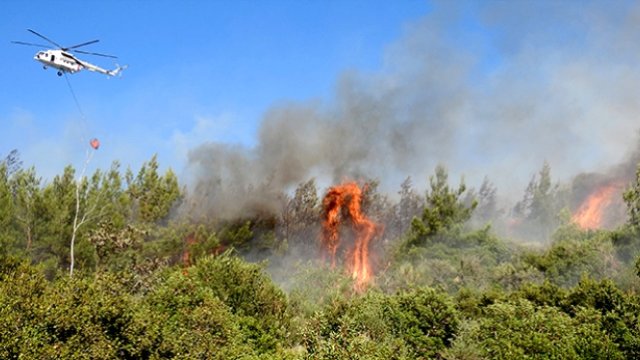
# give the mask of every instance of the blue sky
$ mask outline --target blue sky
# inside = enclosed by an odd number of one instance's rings
[[[640,151],[638,144],[640,77],[640,4],[632,1],[471,1],[280,0],[276,1],[55,1],[3,1],[0,22],[4,67],[0,74],[0,156],[18,148],[25,166],[33,166],[46,180],[60,173],[66,165],[82,168],[89,138],[98,137],[102,143],[88,169],[107,168],[114,160],[135,171],[156,153],[162,169],[171,168],[183,179],[238,174],[227,182],[249,186],[256,179],[279,179],[278,188],[287,188],[315,176],[326,176],[328,184],[349,177],[374,177],[393,192],[407,175],[423,186],[437,164],[445,164],[454,178],[464,175],[470,186],[478,186],[486,174],[500,189],[518,197],[545,161],[550,164],[554,178],[567,182],[580,172],[603,171]],[[66,46],[100,38],[84,50],[119,55],[118,63],[129,66],[121,78],[109,79],[99,73],[81,72],[68,77],[83,110],[80,114],[65,81],[50,70],[45,71],[31,58],[38,49],[9,43],[15,41],[42,42],[25,29],[31,28]],[[106,68],[114,66],[111,59],[82,56]]]
[[[60,173],[65,165],[82,166],[88,139],[98,137],[103,145],[92,159],[91,168],[106,168],[114,159],[135,169],[157,152],[162,168],[171,167],[179,174],[183,171],[188,149],[207,141],[254,145],[257,128],[265,111],[275,103],[331,97],[339,74],[345,71],[375,72],[381,68],[386,47],[400,37],[406,25],[429,12],[427,1],[410,0],[394,1],[105,1],[9,1],[4,1],[0,18],[1,46],[5,65],[0,73],[0,83],[4,88],[0,97],[0,156],[18,148],[25,166],[35,166],[38,173],[46,179]],[[45,71],[32,58],[38,48],[10,44],[12,40],[43,43],[26,28],[33,29],[66,46],[99,38],[100,42],[83,50],[118,55],[117,63],[129,65],[121,78],[109,79],[102,75],[84,71],[68,77],[81,106],[82,114],[77,108],[63,76],[59,78],[52,69]],[[111,59],[88,56],[80,57],[106,68],[114,67]]]

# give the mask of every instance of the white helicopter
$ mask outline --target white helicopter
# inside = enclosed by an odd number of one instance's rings
[[[42,63],[44,69],[51,67],[57,69],[57,75],[61,76],[65,73],[72,74],[84,69],[91,71],[98,72],[110,76],[116,76],[127,67],[116,65],[116,68],[112,70],[107,70],[86,61],[80,60],[71,53],[74,52],[84,54],[94,55],[112,58],[118,58],[115,56],[78,50],[72,50],[77,48],[98,42],[100,40],[94,40],[68,47],[64,47],[31,29],[26,29],[30,32],[56,46],[59,49],[54,49],[42,50],[35,54],[34,59]],[[47,48],[47,45],[36,44],[19,41],[11,41],[16,44],[41,47],[42,48]]]

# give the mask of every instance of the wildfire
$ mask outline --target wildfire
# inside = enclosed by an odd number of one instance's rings
[[[572,217],[572,221],[582,228],[587,229],[597,229],[602,227],[603,223],[603,216],[606,210],[614,201],[615,196],[618,192],[620,188],[620,184],[613,182],[600,187],[590,194],[577,210]]]
[[[347,252],[348,256],[348,266],[355,283],[356,289],[361,290],[372,280],[373,275],[369,259],[369,244],[376,232],[377,227],[375,223],[366,217],[361,210],[362,190],[354,181],[330,188],[323,200],[324,217],[323,221],[322,244],[331,257],[332,268],[336,266],[336,254],[340,243],[339,228],[342,221],[341,214],[344,207],[347,211],[356,236],[353,249]]]
[[[193,264],[191,264],[191,259],[190,250],[197,242],[196,236],[192,233],[187,236],[184,240],[184,245],[183,252],[181,258],[184,267],[188,267]]]

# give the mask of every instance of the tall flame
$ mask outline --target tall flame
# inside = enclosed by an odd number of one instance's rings
[[[572,221],[582,228],[585,229],[597,229],[603,227],[603,218],[605,211],[614,201],[615,196],[620,188],[620,184],[616,182],[613,182],[597,188],[594,192],[590,194],[577,210],[572,217]]]
[[[376,224],[364,215],[361,210],[362,190],[355,182],[350,182],[330,188],[323,200],[324,217],[323,221],[322,244],[331,257],[332,268],[336,266],[336,254],[340,243],[339,228],[342,221],[340,214],[345,206],[351,221],[356,237],[353,249],[348,252],[348,265],[357,290],[362,290],[369,284],[373,277],[369,257],[369,244],[375,234],[377,228]]]

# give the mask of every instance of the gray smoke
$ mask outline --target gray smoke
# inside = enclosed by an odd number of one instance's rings
[[[485,176],[495,183],[503,196],[515,198],[521,195],[528,181],[546,160],[551,166],[554,177],[566,182],[580,172],[592,172],[623,161],[635,141],[640,105],[640,5],[632,2],[531,2],[440,2],[421,20],[406,27],[404,35],[384,53],[384,67],[376,74],[344,73],[337,82],[335,98],[314,102],[279,104],[266,113],[259,129],[257,145],[251,148],[215,143],[205,143],[189,152],[189,163],[197,179],[194,188],[200,210],[223,216],[235,216],[252,211],[278,210],[282,192],[312,177],[332,183],[349,179],[378,178],[384,189],[396,192],[405,176],[411,176],[419,183],[426,180],[437,164],[445,164],[454,178],[464,175],[470,185],[478,185]]]

